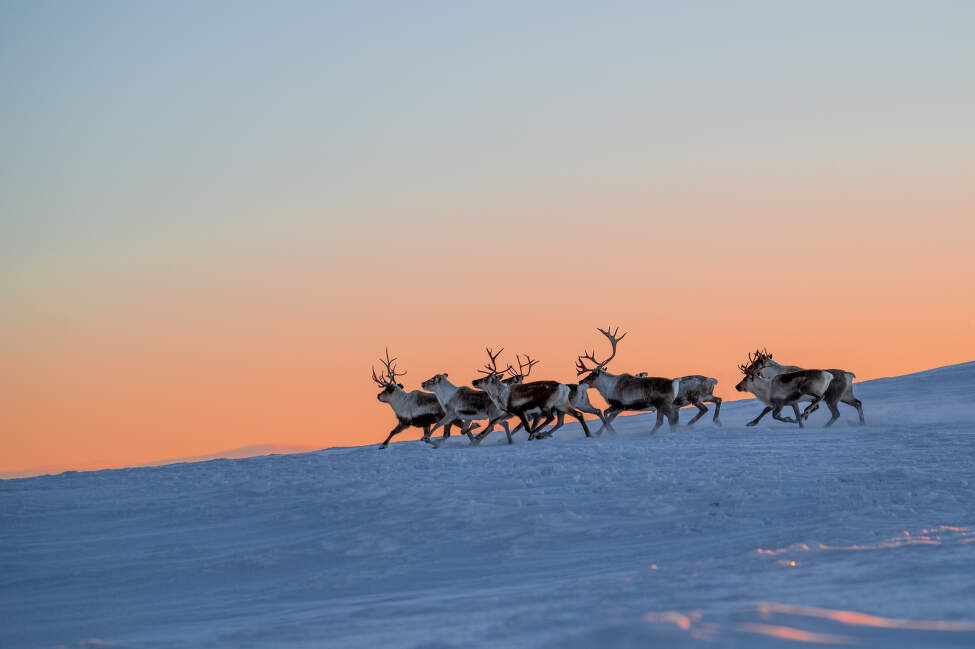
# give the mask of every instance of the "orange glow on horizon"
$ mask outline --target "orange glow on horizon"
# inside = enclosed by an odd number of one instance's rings
[[[462,222],[448,234],[436,234],[407,220],[384,223],[384,243],[360,234],[339,233],[324,253],[275,239],[215,263],[203,245],[173,269],[165,257],[148,257],[130,274],[101,259],[60,274],[40,266],[22,271],[36,277],[36,291],[9,291],[14,317],[0,324],[0,381],[3,446],[0,473],[48,466],[69,469],[125,466],[263,444],[327,447],[380,443],[396,422],[390,407],[377,401],[369,370],[387,345],[408,373],[403,382],[411,390],[434,373],[447,371],[456,384],[468,384],[484,361],[484,346],[505,347],[505,360],[525,351],[540,360],[537,376],[575,382],[574,359],[587,348],[604,355],[609,345],[594,329],[611,324],[628,332],[610,369],[670,377],[699,373],[719,378],[716,394],[728,400],[749,396],[736,393],[737,365],[755,347],[767,347],[781,363],[852,370],[861,381],[975,359],[975,273],[970,258],[975,203],[968,194],[901,189],[821,192],[795,187],[765,194],[726,191],[704,196],[682,191],[619,209],[610,230],[601,225],[596,205],[557,204],[561,227],[552,231],[548,211],[519,223],[510,213],[485,232],[478,221]],[[952,231],[919,227],[918,218],[932,209]],[[454,237],[475,241],[478,249],[492,252],[485,261],[468,253]],[[777,217],[789,213],[790,230],[778,236]],[[514,241],[545,241],[527,253]],[[393,442],[420,437],[414,428]]]

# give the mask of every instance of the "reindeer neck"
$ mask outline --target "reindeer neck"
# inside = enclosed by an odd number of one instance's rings
[[[493,395],[489,392],[492,399],[499,408],[504,409],[509,400],[511,388],[509,385],[503,383],[499,383]]]
[[[596,379],[593,384],[593,388],[594,386],[600,394],[610,394],[615,388],[617,383],[622,375],[613,374],[603,371]]]
[[[459,389],[444,377],[437,385],[433,386],[430,390],[437,398],[439,400],[442,407],[448,402]]]
[[[770,379],[766,380],[751,380],[745,388],[750,392],[760,401],[768,405],[770,401],[771,381]]]
[[[389,402],[394,411],[399,415],[401,413],[405,413],[409,406],[410,398],[410,394],[397,386],[391,396]]]

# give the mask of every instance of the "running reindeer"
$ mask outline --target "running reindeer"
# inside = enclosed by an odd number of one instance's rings
[[[484,391],[463,386],[455,386],[448,379],[447,373],[440,373],[424,381],[421,385],[425,390],[429,390],[436,396],[444,413],[442,417],[433,427],[431,434],[439,428],[459,418],[468,426],[473,420],[489,420],[489,424],[477,440],[470,433],[470,429],[465,430],[473,446],[492,431],[495,424],[500,422],[506,434],[509,444],[513,443],[510,428],[507,420],[510,415],[496,406],[490,396]]]
[[[601,433],[606,423],[602,411],[592,405],[588,396],[588,386],[581,386],[577,384],[565,384],[569,389],[569,403],[577,410],[583,413],[595,414],[603,424],[597,434]],[[557,417],[557,425],[542,435],[536,433],[536,437],[547,437],[564,425],[565,412],[558,411],[549,415],[539,428],[549,424],[552,420],[553,414]],[[526,353],[527,363],[523,365],[519,356],[516,355],[521,375],[526,376],[525,369],[526,365],[529,373],[532,365],[539,361],[533,361]]]
[[[618,335],[619,328],[612,332],[608,329],[596,329],[610,341],[612,348],[612,354],[602,362],[596,359],[593,352],[579,356],[577,360],[577,375],[588,375],[578,383],[581,388],[594,387],[607,402],[611,406],[604,411],[604,426],[612,431],[612,422],[623,410],[645,410],[655,407],[657,414],[656,424],[651,431],[652,435],[662,424],[665,416],[671,428],[675,426],[674,409],[673,405],[679,393],[681,380],[655,377],[637,377],[630,374],[611,374],[604,369],[616,355],[618,342],[622,340],[626,334]],[[594,367],[587,367],[586,361],[592,362]]]
[[[679,423],[679,409],[688,405],[695,405],[699,411],[686,425],[690,427],[708,412],[708,408],[702,404],[709,402],[715,405],[715,412],[713,418],[713,424],[720,427],[719,413],[723,400],[712,393],[718,382],[716,378],[706,377],[702,375],[690,375],[680,377],[680,387],[677,398],[674,402],[675,412],[674,411],[675,423]],[[647,372],[640,372],[634,376],[644,378],[649,376]]]
[[[563,425],[565,413],[575,417],[580,423],[586,436],[591,438],[591,433],[583,416],[571,403],[569,386],[553,381],[540,381],[507,383],[501,378],[506,371],[514,369],[509,366],[506,370],[493,372],[472,382],[474,386],[482,389],[489,394],[497,407],[505,412],[518,417],[522,425],[529,433],[529,439],[539,438],[538,431],[558,414],[560,423],[544,436],[549,435]],[[546,417],[546,422],[534,429],[527,419],[528,414],[537,411]],[[528,357],[528,363],[522,363],[518,355],[520,371],[516,376],[524,378],[537,362]]]
[[[519,359],[520,370],[516,373],[510,364],[503,370],[497,370],[497,360],[504,348],[503,347],[495,353],[491,348],[485,348],[490,360],[477,372],[486,375],[509,373],[511,375],[501,380],[508,386],[524,383],[531,370],[538,362],[528,357],[528,363],[523,365]],[[533,438],[532,430],[539,430],[538,423],[543,416],[540,410],[535,409],[526,413],[531,419],[531,427],[529,431],[529,439]],[[488,435],[486,431],[475,436],[475,440],[478,444]],[[515,428],[511,430],[511,437],[524,428],[520,421]],[[478,378],[472,381],[473,387],[479,387]],[[541,437],[537,433],[534,437]]]
[[[526,414],[532,417],[529,439],[535,439],[549,437],[564,425],[565,414],[572,414],[570,409],[557,406],[545,412],[539,407],[529,409]],[[481,387],[490,393],[490,389],[486,387],[488,378],[493,375],[499,376],[503,373],[510,373],[509,377],[500,381],[510,387],[524,383],[525,379],[529,376],[532,368],[540,362],[526,354],[526,361],[522,361],[520,355],[515,355],[519,366],[517,373],[510,364],[504,371],[498,371],[496,365],[484,367],[495,370],[491,372],[478,370],[488,375],[472,383],[477,387]],[[568,405],[573,409],[582,413],[595,414],[605,424],[602,412],[590,404],[587,389],[576,384],[560,384],[568,389]],[[542,433],[542,429],[557,418],[557,424],[551,429]],[[519,424],[512,434],[521,429],[524,424]],[[584,424],[584,430],[589,437],[588,426]],[[539,426],[538,421],[544,415],[545,419]]]
[[[745,374],[745,379],[735,387],[739,390],[751,392],[766,404],[766,408],[753,420],[748,422],[747,426],[755,426],[773,407],[763,395],[770,396],[768,388],[776,377],[801,371],[801,367],[782,365],[772,360],[772,354],[763,349],[749,355],[747,364],[739,365],[739,369]],[[865,423],[862,404],[853,391],[854,373],[838,369],[824,370],[832,376],[822,398],[831,412],[831,417],[824,427],[830,427],[841,415],[837,404],[841,402],[856,408],[861,426]],[[802,415],[803,421],[819,407],[819,401],[803,394],[798,401],[814,400]],[[749,379],[749,387],[742,385]]]
[[[406,392],[397,381],[397,377],[405,375],[406,371],[398,372],[395,365],[396,358],[390,358],[387,347],[385,360],[380,358],[380,362],[384,364],[386,371],[377,376],[373,365],[372,378],[382,389],[377,396],[377,400],[390,404],[398,420],[397,424],[379,448],[385,449],[393,437],[412,426],[422,428],[424,433],[422,441],[430,443],[430,427],[444,418],[444,413],[436,396],[419,390]],[[450,425],[458,425],[470,438],[470,431],[474,428],[465,428],[459,419],[453,419],[445,426],[445,435],[449,435]]]

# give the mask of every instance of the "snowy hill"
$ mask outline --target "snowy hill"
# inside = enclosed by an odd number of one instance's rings
[[[703,418],[696,428],[648,435],[652,417],[640,415],[617,420],[620,433],[586,440],[574,424],[547,440],[507,446],[499,434],[477,449],[456,438],[437,450],[416,442],[288,455],[0,481],[0,646],[5,647],[359,647],[749,647],[839,645],[882,647],[975,646],[975,411],[975,362],[857,384],[868,426],[854,426],[855,412],[844,405],[838,425],[824,431],[825,407],[804,430],[766,418],[756,429],[742,426],[761,409],[753,400],[725,403],[720,430]],[[719,386],[717,393],[730,396],[733,386]]]

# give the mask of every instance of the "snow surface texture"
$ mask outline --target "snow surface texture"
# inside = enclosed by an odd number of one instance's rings
[[[499,433],[476,449],[456,437],[437,450],[418,442],[395,443],[384,452],[375,446],[292,455],[48,476],[0,482],[0,643],[1,647],[353,647],[369,648],[566,647],[975,646],[975,414],[975,362],[856,385],[868,424],[858,428],[854,409],[840,405],[844,417],[831,429],[820,428],[829,413],[822,407],[804,430],[766,418],[756,429],[742,426],[762,408],[752,400],[724,404],[720,430],[706,417],[694,428],[648,435],[653,414],[617,419],[620,433],[586,440],[575,423],[548,440],[507,444]]]

